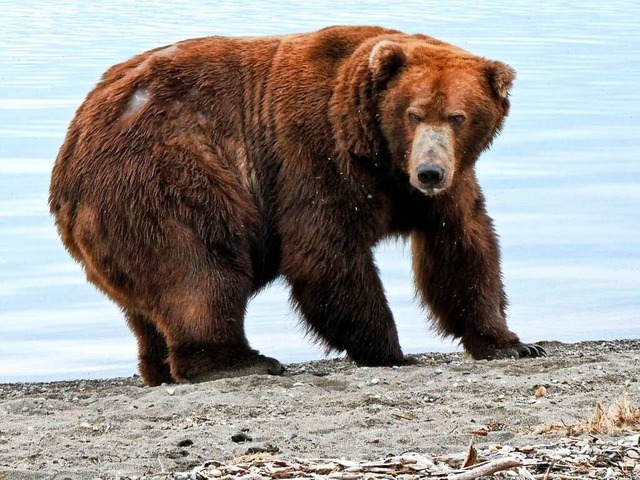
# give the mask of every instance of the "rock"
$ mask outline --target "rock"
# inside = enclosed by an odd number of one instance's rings
[[[547,390],[545,386],[540,386],[535,392],[535,396],[536,398],[540,398],[545,396],[547,392]]]
[[[248,435],[249,434],[242,432],[237,433],[231,436],[231,440],[236,443],[241,443],[249,441],[252,441],[252,437]]]

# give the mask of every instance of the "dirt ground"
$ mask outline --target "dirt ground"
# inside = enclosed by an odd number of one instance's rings
[[[542,342],[551,355],[540,359],[477,361],[462,358],[460,354],[418,354],[419,365],[396,368],[358,368],[346,360],[333,360],[289,365],[285,377],[253,376],[223,379],[199,384],[143,387],[137,377],[104,380],[0,385],[0,479],[52,479],[139,478],[164,472],[185,471],[208,460],[227,460],[257,449],[272,450],[281,459],[312,458],[375,459],[410,451],[432,456],[465,451],[474,434],[478,444],[505,444],[521,446],[548,443],[567,435],[568,426],[579,424],[592,417],[596,403],[609,404],[625,394],[634,406],[640,406],[640,340],[574,343]]]

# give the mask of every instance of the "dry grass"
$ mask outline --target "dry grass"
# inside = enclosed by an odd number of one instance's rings
[[[552,424],[538,431],[538,433],[554,433],[559,431],[566,430],[568,436],[583,434],[617,434],[627,432],[635,432],[640,431],[640,408],[631,406],[627,395],[623,395],[606,408],[599,402],[595,405],[593,418],[578,424]]]
[[[636,431],[640,430],[640,408],[635,408],[631,406],[627,396],[623,395],[606,409],[599,403],[596,404],[593,419],[584,426],[584,433],[598,434],[601,433],[615,433],[629,431]]]

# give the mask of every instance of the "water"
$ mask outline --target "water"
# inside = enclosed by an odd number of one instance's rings
[[[503,60],[519,70],[512,96],[512,113],[500,138],[478,164],[479,175],[501,239],[506,287],[510,297],[509,324],[524,340],[553,339],[568,341],[640,337],[640,93],[637,86],[640,75],[640,4],[634,1],[510,2],[505,0],[476,2],[471,9],[468,2],[348,2],[278,3],[219,1],[207,6],[197,2],[127,2],[37,1],[0,2],[0,172],[0,381],[46,380],[130,375],[136,371],[135,343],[118,309],[86,282],[81,270],[65,252],[48,215],[46,203],[50,169],[75,109],[106,68],[146,49],[197,36],[273,34],[312,30],[331,24],[379,24],[411,32],[423,32],[491,58]],[[246,321],[249,338],[255,347],[286,362],[323,357],[323,352],[304,338],[288,305],[286,288],[279,283],[252,301]],[[377,258],[405,351],[454,350],[456,345],[432,335],[413,299],[408,246],[395,242],[377,250]]]

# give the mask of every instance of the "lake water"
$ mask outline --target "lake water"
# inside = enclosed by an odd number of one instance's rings
[[[72,114],[106,68],[144,50],[186,38],[216,34],[249,35],[308,31],[332,24],[376,24],[434,36],[488,57],[503,60],[519,70],[512,96],[512,113],[500,138],[478,164],[478,172],[501,239],[505,280],[510,300],[510,326],[525,340],[555,339],[567,341],[640,337],[640,22],[640,3],[635,1],[513,2],[503,0],[474,2],[381,1],[303,2],[216,1],[204,7],[200,2],[58,1],[40,2],[25,0],[18,2],[0,1],[0,276],[0,382],[102,377],[133,374],[136,370],[136,345],[118,309],[86,282],[82,271],[65,252],[49,216],[46,202],[50,171]],[[246,322],[249,338],[256,348],[285,362],[321,358],[324,353],[304,338],[288,305],[287,289],[279,283],[252,301]],[[393,242],[378,249],[377,258],[406,352],[456,349],[456,345],[432,335],[413,299],[408,245]]]

